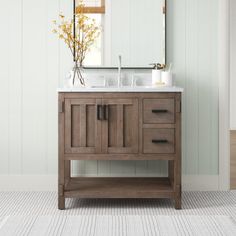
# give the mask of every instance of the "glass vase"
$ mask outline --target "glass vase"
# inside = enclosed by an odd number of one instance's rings
[[[73,88],[74,87],[85,87],[85,83],[84,76],[83,77],[84,72],[83,67],[78,65],[76,62],[70,71],[67,75],[65,81],[65,87]]]

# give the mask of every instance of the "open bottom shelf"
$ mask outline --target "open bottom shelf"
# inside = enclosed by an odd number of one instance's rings
[[[71,178],[69,182],[65,185],[65,197],[74,198],[78,197],[81,198],[174,198],[174,190],[170,182],[169,178],[116,178],[112,177],[102,178],[99,177],[95,178],[80,177],[78,178]]]

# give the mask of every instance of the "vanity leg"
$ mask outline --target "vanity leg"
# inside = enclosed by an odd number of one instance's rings
[[[64,191],[64,187],[63,185],[59,185],[58,198],[58,209],[63,210],[65,209],[65,202]],[[69,161],[64,161],[64,171],[65,179],[65,183],[68,183],[69,179],[70,181],[71,173],[71,164],[70,166],[71,162]]]
[[[64,193],[65,177],[65,161],[63,160],[63,156],[60,156],[59,163],[59,169],[58,174],[59,174],[58,178],[59,176],[58,183],[59,181],[58,190],[58,209],[63,210],[65,209],[65,198]]]
[[[64,191],[64,187],[63,185],[59,185],[58,190],[58,209],[63,210],[65,209],[65,202]]]
[[[63,196],[59,196],[58,199],[58,209],[60,210],[64,210],[65,208],[65,197]]]
[[[174,199],[175,203],[175,209],[178,210],[182,208],[181,199],[181,186],[179,185],[176,186],[175,201]]]

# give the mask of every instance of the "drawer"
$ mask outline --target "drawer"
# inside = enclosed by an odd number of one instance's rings
[[[168,154],[175,153],[175,129],[143,129],[143,153],[150,154],[154,153],[159,154]]]
[[[168,124],[175,123],[175,101],[174,97],[173,99],[169,98],[171,99],[144,99],[143,102],[143,122],[147,124],[161,123],[165,123]]]

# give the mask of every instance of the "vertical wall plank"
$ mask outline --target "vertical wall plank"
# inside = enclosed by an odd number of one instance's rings
[[[199,123],[199,161],[198,166],[200,174],[208,174],[210,169],[211,141],[211,121],[211,103],[210,99],[212,91],[211,84],[211,70],[210,70],[212,55],[211,46],[212,40],[210,32],[211,32],[211,26],[209,22],[209,12],[211,12],[211,1],[199,0],[199,11],[198,9],[199,19],[198,23],[199,25],[199,34],[198,38],[199,42],[198,49],[199,53],[198,58],[198,76],[199,95],[198,99],[199,109],[199,117],[198,115]]]
[[[187,162],[188,158],[186,154],[186,133],[187,131],[186,118],[185,114],[187,114],[186,93],[185,95],[186,89],[186,40],[186,2],[190,0],[178,0],[174,1],[167,1],[168,6],[167,7],[167,62],[173,63],[174,81],[175,84],[184,88],[185,92],[183,93],[182,102],[182,147],[183,145],[182,152],[182,167],[183,173],[187,173]]]
[[[161,177],[166,175],[167,171],[166,165],[165,161],[157,160],[159,161],[148,161],[147,174],[150,176],[154,176]]]
[[[217,175],[219,172],[219,147],[219,128],[218,130],[219,124],[219,105],[218,101],[219,99],[219,95],[218,88],[219,90],[218,79],[216,81],[216,78],[218,78],[218,70],[215,68],[219,68],[218,63],[218,50],[215,49],[217,49],[219,44],[218,41],[218,22],[214,19],[219,19],[219,1],[211,0],[210,1],[211,9],[210,13],[212,17],[209,19],[210,23],[211,50],[210,69],[210,82],[211,94],[210,98],[211,106],[211,129],[210,133],[211,141],[210,147],[211,145],[210,167],[209,173],[213,175]]]
[[[135,175],[138,176],[147,176],[148,174],[148,162],[150,161],[136,161],[135,164]]]
[[[236,69],[235,65],[236,57],[236,26],[235,28],[236,20],[236,13],[235,15],[236,7],[236,1],[234,0],[230,0],[230,129],[232,130],[236,130],[236,92],[235,94],[236,88],[236,78],[235,80],[236,74]]]
[[[21,174],[21,167],[22,155],[21,150],[22,121],[21,117],[22,95],[22,65],[21,61],[22,57],[22,6],[22,0],[13,0],[8,2],[11,10],[10,17],[8,17],[9,23],[9,45],[10,43],[9,52],[9,64],[10,68],[9,73],[9,174]]]
[[[61,40],[58,42],[60,43],[59,52],[59,69],[60,83],[59,81],[60,86],[63,86],[65,78],[69,71],[72,69],[73,65],[73,57],[70,51],[63,41]],[[73,13],[73,1],[61,0],[59,0],[60,4],[60,12],[58,13],[65,15],[66,18],[71,18],[71,17]]]
[[[199,1],[193,0],[186,0],[186,21],[185,19],[186,26],[186,76],[185,88],[186,109],[186,113],[184,113],[185,118],[186,132],[186,141],[185,145],[186,153],[186,174],[193,174],[193,175],[198,173],[198,148],[199,150],[198,141],[198,80],[198,47],[199,25],[198,5]]]
[[[1,135],[0,136],[0,174],[9,174],[9,93],[8,95],[9,89],[9,75],[10,67],[9,60],[10,62],[9,53],[10,48],[9,41],[9,23],[8,18],[10,11],[9,1],[4,1],[4,4],[1,4],[0,11],[0,26],[1,30],[0,45],[0,66],[1,64],[0,77],[1,88],[0,99],[0,108],[1,114],[0,131]]]
[[[111,161],[110,173],[111,177],[112,175],[119,176],[135,176],[135,162],[133,161]]]
[[[46,33],[45,35],[46,19],[45,13],[46,5],[46,0],[39,1],[35,0],[23,0],[23,64],[22,71],[23,69],[22,88],[23,86],[22,94],[23,102],[22,106],[23,118],[22,126],[23,136],[23,144],[22,148],[23,158],[23,174],[46,174],[46,113],[45,109],[46,101],[46,45]]]
[[[57,159],[58,154],[57,141],[58,140],[57,133],[58,127],[57,94],[56,90],[59,84],[59,40],[57,36],[52,33],[52,20],[56,20],[58,18],[59,10],[59,0],[51,0],[47,2],[47,23],[46,27],[47,41],[46,53],[47,57],[47,74],[45,79],[47,84],[46,88],[47,92],[47,101],[46,105],[47,121],[46,125],[47,131],[47,152],[46,150],[47,158],[47,173],[52,174],[57,174]]]
[[[90,161],[85,161],[85,171],[86,175],[97,176],[98,174],[98,161],[94,161],[88,160]]]
[[[111,175],[111,169],[110,171],[111,165],[111,161],[98,161],[98,176],[107,176]]]

